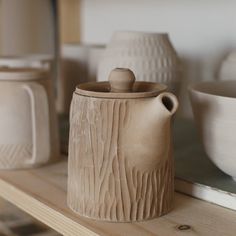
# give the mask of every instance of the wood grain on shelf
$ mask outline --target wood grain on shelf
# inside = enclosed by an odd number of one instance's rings
[[[188,235],[193,236],[195,235],[234,236],[236,229],[236,212],[214,205],[176,193],[175,198],[175,206],[173,211],[165,216],[144,222],[134,223],[112,223],[95,221],[79,216],[74,213],[67,207],[66,202],[67,162],[64,161],[57,164],[32,170],[14,171],[0,171],[0,196],[6,199],[16,205],[36,218],[64,235],[71,236],[95,236],[99,235],[106,236],[163,236]],[[191,227],[182,226],[180,225],[188,225]]]

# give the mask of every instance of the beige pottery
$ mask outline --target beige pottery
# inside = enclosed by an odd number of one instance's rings
[[[81,215],[96,219],[117,222],[125,222],[145,220],[157,217],[167,213],[172,209],[173,205],[174,182],[171,133],[171,117],[176,112],[178,105],[176,97],[169,92],[165,92],[167,86],[150,82],[135,82],[134,74],[129,69],[114,69],[110,75],[109,82],[86,83],[79,85],[74,93],[71,107],[70,122],[69,159],[68,194],[68,204],[70,208]]]

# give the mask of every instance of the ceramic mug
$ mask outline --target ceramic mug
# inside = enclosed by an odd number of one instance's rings
[[[50,161],[58,156],[58,137],[56,123],[56,116],[52,93],[51,82],[47,77],[47,74],[44,70],[28,68],[20,69],[12,69],[6,68],[0,70],[0,155],[0,169],[10,169],[27,168],[41,165]]]
[[[194,85],[190,89],[190,97],[195,119],[199,130],[206,153],[212,162],[220,169],[227,174],[231,176],[236,180],[236,146],[235,148],[236,140],[236,109],[235,111],[236,103],[236,81],[227,81],[215,82],[204,82]]]

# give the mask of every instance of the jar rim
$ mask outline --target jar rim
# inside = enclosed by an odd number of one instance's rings
[[[94,82],[84,83],[77,85],[75,92],[75,94],[81,95],[89,97],[103,98],[122,99],[141,98],[154,97],[158,95],[162,92],[167,90],[167,86],[163,84],[151,82],[137,81],[134,83],[133,90],[132,92],[124,93],[122,93],[110,92],[110,85],[108,81],[103,81],[101,82]]]

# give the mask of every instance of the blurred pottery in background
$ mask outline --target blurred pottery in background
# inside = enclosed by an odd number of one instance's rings
[[[30,54],[26,55],[21,55],[1,56],[0,59],[0,67],[20,68],[31,68],[29,67],[36,68],[42,68],[50,70],[53,68],[53,56],[45,54]]]
[[[52,55],[48,54],[28,54],[24,55],[17,55],[1,56],[0,59],[0,69],[8,67],[9,68],[37,68],[47,70],[49,73],[50,78],[53,80],[54,91],[56,96],[57,76],[57,70],[56,61],[54,57]]]
[[[74,93],[71,106],[70,125],[69,160],[68,185],[68,204],[70,208],[81,215],[100,220],[119,222],[141,221],[161,216],[169,212],[173,208],[174,185],[171,128],[171,119],[178,107],[178,101],[174,95],[164,91],[168,88],[162,84],[147,82],[135,82],[135,77],[132,71],[120,68],[112,71],[109,78],[109,82],[98,82],[86,83],[78,85]]]
[[[162,83],[166,84],[170,90],[178,96],[179,92],[181,79],[181,70],[179,58],[169,39],[168,34],[164,33],[152,33],[123,31],[119,31],[114,33],[109,44],[108,44],[103,56],[99,64],[98,75],[98,81],[101,81],[108,77],[111,70],[118,67],[128,68],[132,70],[139,81],[148,81]]]
[[[48,74],[45,70],[33,68],[1,68],[0,71],[0,153],[0,169],[9,169],[28,168],[41,165],[57,159],[59,155],[58,134],[57,120],[56,117],[53,92],[51,80],[48,78]]]
[[[77,84],[85,82],[94,81],[96,80],[97,69],[100,58],[104,50],[104,45],[90,45],[68,44],[63,44],[62,49],[61,74],[58,83],[58,88],[57,109],[60,114],[68,115],[69,113],[70,106],[72,95]]]
[[[190,97],[195,118],[202,140],[206,152],[211,161],[221,170],[232,177],[236,181],[236,132],[236,81],[223,81],[221,82],[203,82],[190,87]]]
[[[232,52],[226,56],[226,57],[222,62],[219,72],[218,77],[219,80],[236,80],[236,51],[234,51]]]

